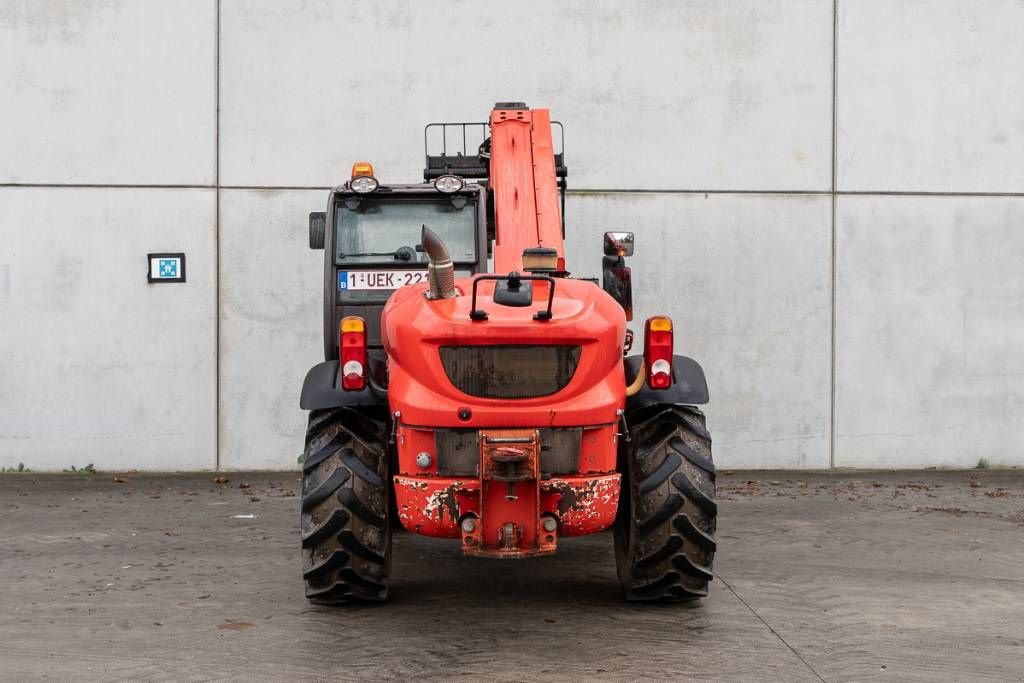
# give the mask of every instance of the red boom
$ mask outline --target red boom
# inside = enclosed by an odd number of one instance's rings
[[[496,226],[494,257],[495,272],[504,274],[513,271],[522,271],[522,256],[524,249],[539,246],[554,248],[561,259],[564,253],[549,111],[545,109],[527,110],[495,110],[491,113],[492,149],[490,180],[494,194]]]

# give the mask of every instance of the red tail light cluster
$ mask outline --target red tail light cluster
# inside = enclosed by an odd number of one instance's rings
[[[357,316],[349,316],[342,319],[339,328],[339,339],[340,373],[342,381],[342,388],[347,391],[356,391],[364,389],[366,385],[367,359],[367,353],[365,321]]]
[[[647,381],[650,389],[668,389],[672,383],[673,335],[672,322],[670,318],[663,316],[648,318],[645,324],[644,361],[647,373]]]

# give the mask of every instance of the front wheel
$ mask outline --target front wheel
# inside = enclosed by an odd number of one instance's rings
[[[618,575],[629,601],[686,601],[706,596],[709,582],[713,579],[712,567],[716,546],[715,536],[717,508],[715,494],[715,469],[711,454],[711,438],[706,429],[704,414],[692,406],[660,405],[634,412],[630,433],[631,441],[622,443],[623,488],[615,528],[615,545]]]
[[[391,556],[391,524],[388,500],[388,453],[384,439],[386,424],[370,413],[352,407],[313,411],[310,415],[303,461],[303,483],[300,522],[301,528],[306,596],[310,601],[321,604],[339,604],[353,602],[380,602],[386,600]]]

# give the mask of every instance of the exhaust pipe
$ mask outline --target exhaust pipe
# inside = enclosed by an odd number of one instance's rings
[[[427,298],[431,300],[450,298],[457,296],[457,292],[454,284],[454,266],[446,246],[439,236],[425,225],[422,225],[421,243],[429,258],[428,273],[428,285]]]

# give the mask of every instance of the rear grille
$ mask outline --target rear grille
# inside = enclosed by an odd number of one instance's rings
[[[437,429],[435,433],[435,445],[437,457],[438,475],[443,476],[479,476],[479,447],[477,430],[459,430]]]
[[[459,477],[464,476],[479,477],[479,432],[474,430],[438,429],[434,431],[438,471],[439,476]],[[582,429],[578,427],[568,428],[543,428],[538,431],[541,444],[540,467],[543,475],[578,473],[582,438]]]
[[[454,386],[464,393],[475,397],[499,399],[520,399],[540,397],[553,394],[564,388],[572,378],[577,366],[581,350],[578,346],[521,345],[497,345],[493,346],[444,346],[440,348],[441,360],[446,373]]]

